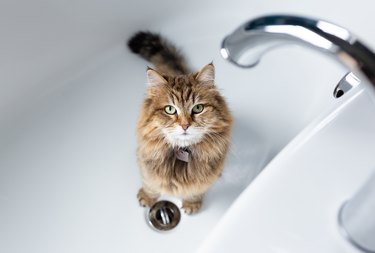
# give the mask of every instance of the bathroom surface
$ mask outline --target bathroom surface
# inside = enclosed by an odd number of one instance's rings
[[[0,31],[2,38],[0,56],[0,253],[31,252],[145,252],[194,252],[204,245],[213,231],[218,235],[225,225],[218,225],[227,211],[238,201],[256,177],[297,135],[318,118],[330,113],[343,102],[332,97],[333,89],[347,70],[330,58],[299,46],[285,46],[264,57],[255,69],[242,69],[228,63],[220,56],[220,46],[223,38],[248,19],[268,13],[289,13],[316,17],[331,21],[351,30],[374,49],[375,33],[366,25],[373,22],[373,2],[361,0],[351,4],[344,4],[340,1],[269,1],[265,2],[247,1],[198,1],[180,2],[163,0],[157,1],[88,1],[5,0],[0,2]],[[149,226],[146,220],[146,209],[139,206],[136,195],[141,183],[136,161],[136,125],[140,106],[146,90],[146,62],[131,54],[126,47],[126,40],[140,29],[160,32],[176,44],[187,57],[193,69],[197,70],[211,61],[215,64],[218,87],[226,99],[235,119],[231,147],[223,175],[206,195],[201,212],[190,216],[183,214],[179,225],[170,232],[157,232]],[[162,196],[181,206],[180,201],[169,196]],[[230,234],[246,233],[245,227]],[[267,172],[262,178],[274,176]]]

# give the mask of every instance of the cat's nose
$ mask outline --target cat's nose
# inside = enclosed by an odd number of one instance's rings
[[[180,124],[180,125],[183,129],[185,132],[189,127],[191,125],[188,124]]]

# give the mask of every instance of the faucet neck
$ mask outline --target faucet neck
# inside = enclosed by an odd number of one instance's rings
[[[337,25],[324,21],[302,17],[285,15],[273,15],[258,18],[245,23],[224,39],[222,46],[221,52],[224,58],[241,67],[253,67],[259,62],[261,57],[267,52],[276,47],[287,44],[300,44],[317,50],[330,55],[336,58],[352,72],[361,77],[365,77],[375,88],[375,54],[363,44],[353,35],[347,30]]]

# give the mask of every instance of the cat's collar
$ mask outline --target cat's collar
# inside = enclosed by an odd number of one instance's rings
[[[191,154],[189,149],[186,147],[184,148],[175,148],[174,152],[176,159],[177,159],[184,162],[188,163],[190,159]]]

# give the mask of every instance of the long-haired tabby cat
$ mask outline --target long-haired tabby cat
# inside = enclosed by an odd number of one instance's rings
[[[203,195],[218,178],[223,170],[224,162],[229,147],[232,118],[225,101],[215,86],[215,69],[212,63],[205,66],[198,72],[190,72],[185,59],[172,44],[159,35],[148,32],[139,32],[128,41],[128,45],[131,50],[154,65],[155,69],[147,68],[147,94],[142,106],[137,130],[138,136],[138,145],[137,156],[143,181],[143,185],[137,196],[141,206],[151,206],[161,194],[173,195],[183,199],[182,208],[189,214],[197,212],[202,204]]]

